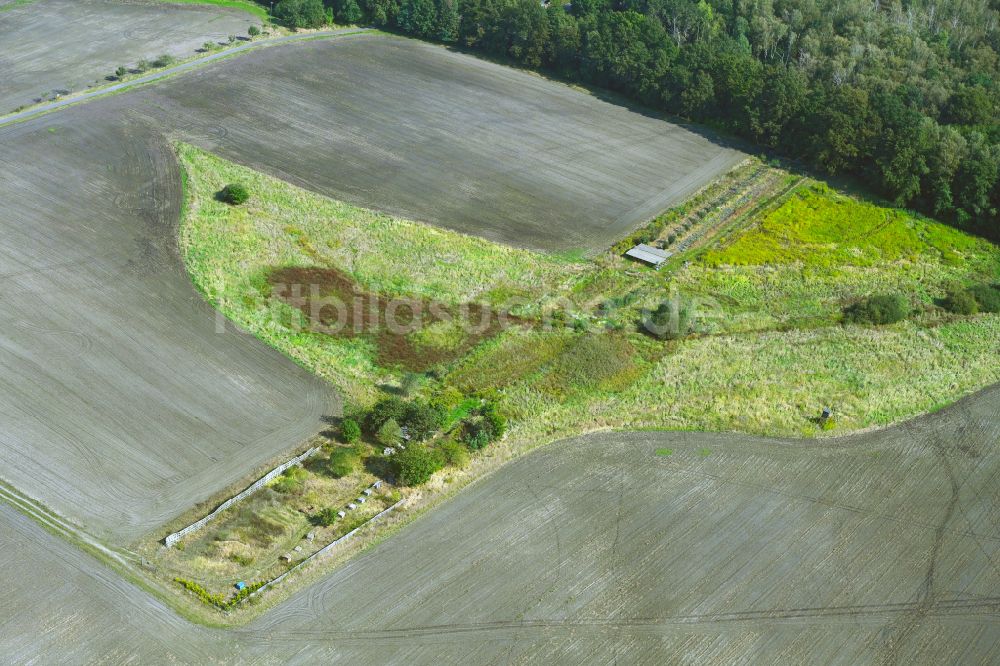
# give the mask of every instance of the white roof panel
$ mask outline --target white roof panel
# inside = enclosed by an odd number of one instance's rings
[[[657,265],[662,263],[671,256],[671,253],[666,251],[643,244],[639,244],[626,252],[626,256],[628,256],[653,265]]]

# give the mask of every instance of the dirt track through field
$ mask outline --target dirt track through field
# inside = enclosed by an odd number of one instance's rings
[[[888,430],[821,444],[698,433],[602,433],[551,445],[510,464],[243,629],[225,632],[184,625],[166,609],[7,508],[0,507],[0,570],[15,583],[0,614],[0,652],[20,661],[84,661],[112,655],[113,660],[204,662],[210,657],[233,663],[311,663],[341,660],[356,663],[606,663],[988,663],[1000,648],[1000,388],[994,386],[939,413]]]
[[[91,85],[105,85],[118,66],[134,67],[141,58],[151,60],[163,54],[190,58],[206,41],[227,42],[229,35],[245,36],[250,25],[259,25],[260,21],[246,12],[228,8],[193,5],[174,5],[158,2],[126,2],[122,0],[36,0],[0,14],[0,115],[39,99],[49,99],[55,91],[79,92]]]
[[[0,413],[5,417],[0,475],[22,491],[119,544],[154,529],[312,434],[340,407],[329,390],[285,358],[237,332],[216,335],[217,316],[192,289],[175,249],[182,190],[170,142],[182,139],[324,193],[512,243],[560,249],[599,247],[627,228],[620,216],[641,201],[660,201],[665,191],[678,197],[723,169],[738,154],[678,127],[618,107],[539,78],[417,42],[368,35],[274,46],[149,86],[0,128],[0,282],[0,316],[7,323],[0,333]]]

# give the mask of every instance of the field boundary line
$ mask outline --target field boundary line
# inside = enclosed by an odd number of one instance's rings
[[[347,28],[311,33],[289,35],[249,42],[218,52],[193,59],[132,80],[118,83],[63,99],[39,105],[22,111],[0,116],[0,128],[33,119],[66,108],[156,82],[178,74],[182,74],[213,62],[245,54],[252,51],[288,43],[370,33],[379,34],[374,28]]]
[[[280,582],[288,576],[311,562],[325,556],[337,546],[351,538],[360,530],[376,522],[393,511],[403,503],[405,499],[400,500],[375,515],[365,522],[336,539],[275,578],[269,581],[251,594],[247,598],[251,598]]]
[[[226,500],[207,515],[185,527],[165,537],[163,541],[166,547],[172,547],[184,537],[198,531],[228,508],[240,502],[261,489],[264,485],[295,465],[299,464],[319,451],[320,447],[312,447],[303,453],[290,459],[274,468],[242,491]]]

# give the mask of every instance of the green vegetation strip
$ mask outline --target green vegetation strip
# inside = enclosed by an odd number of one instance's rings
[[[245,11],[255,16],[264,22],[269,21],[269,16],[267,10],[261,5],[251,0],[159,0],[159,2],[166,4],[180,4],[209,5],[237,9]]]
[[[0,13],[1,13],[20,7],[24,6],[36,1],[37,0],[11,0],[13,1],[3,5],[0,5]]]
[[[1000,278],[1000,254],[994,246],[931,221],[841,195],[812,183],[719,248],[711,248],[670,274],[658,274],[611,257],[583,263],[515,249],[343,204],[222,160],[188,145],[178,149],[188,177],[187,210],[180,234],[184,258],[196,286],[232,320],[338,386],[360,404],[372,404],[374,383],[401,384],[405,373],[378,364],[369,340],[338,338],[292,327],[293,309],[271,296],[265,275],[276,266],[322,266],[343,269],[365,288],[387,294],[428,296],[452,303],[501,302],[512,294],[530,303],[522,313],[532,317],[561,297],[576,304],[563,314],[564,326],[507,329],[436,372],[430,390],[450,384],[463,393],[491,396],[514,421],[514,434],[567,433],[604,426],[746,431],[761,434],[813,436],[823,431],[813,419],[825,405],[836,409],[834,434],[895,422],[941,405],[1000,378],[1000,364],[994,351],[1000,320],[994,313],[954,318],[934,306],[952,284],[988,284]],[[695,305],[694,333],[667,345],[634,331],[641,309],[673,296]],[[842,325],[843,309],[864,296],[898,290],[906,297],[915,315],[890,327]],[[252,198],[243,206],[226,206],[214,194],[231,182],[244,183]]]

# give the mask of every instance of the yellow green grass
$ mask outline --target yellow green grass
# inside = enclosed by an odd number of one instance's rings
[[[835,323],[845,303],[875,293],[899,292],[907,296],[915,310],[927,310],[950,286],[986,283],[1000,279],[1000,254],[994,245],[931,220],[900,210],[883,207],[839,194],[818,182],[799,189],[788,200],[722,247],[708,248],[697,261],[677,273],[677,287],[687,294],[707,300],[712,307],[727,314],[711,322],[710,331],[733,332],[773,327],[811,327]]]
[[[270,298],[264,274],[277,266],[321,266],[344,270],[367,289],[390,295],[418,295],[452,303],[524,300],[521,312],[534,317],[562,298],[573,299],[575,310],[565,319],[582,325],[512,329],[483,342],[424,384],[425,393],[454,388],[496,399],[513,421],[509,447],[522,450],[548,439],[600,427],[732,430],[772,435],[823,436],[893,423],[951,402],[969,391],[1000,380],[1000,316],[991,314],[954,318],[933,305],[949,285],[987,283],[1000,277],[1000,254],[993,245],[928,220],[842,195],[812,181],[772,207],[721,246],[711,246],[671,273],[655,273],[611,256],[584,263],[516,249],[332,201],[185,145],[178,148],[187,177],[187,211],[181,231],[182,252],[196,286],[233,321],[334,383],[354,402],[370,402],[377,383],[399,383],[399,374],[376,364],[371,343],[293,330],[290,308]],[[668,295],[698,302],[695,335],[666,343],[639,333],[635,327],[640,308]],[[883,291],[901,291],[912,303],[916,315],[899,324],[880,328],[841,325],[839,312],[854,299]],[[214,201],[214,194],[229,182],[244,182],[253,194],[250,203],[236,208]],[[454,332],[444,326],[418,334],[428,348],[454,345]],[[813,418],[827,405],[835,410],[834,428],[821,432]],[[612,314],[594,309],[600,301],[617,304]]]
[[[750,231],[741,235],[725,247],[711,249],[702,256],[706,265],[788,265],[797,263],[828,268],[851,266],[871,266],[904,260],[918,261],[926,257],[956,265],[968,260],[967,253],[979,254],[983,251],[983,242],[945,225],[913,215],[903,210],[888,208],[839,194],[820,184],[800,189],[780,207],[764,215]]]

